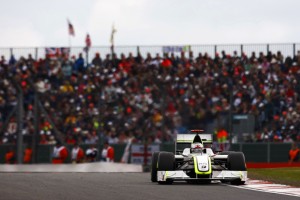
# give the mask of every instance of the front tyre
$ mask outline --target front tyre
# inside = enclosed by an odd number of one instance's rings
[[[241,152],[233,152],[228,155],[227,165],[228,163],[228,169],[232,171],[245,171],[247,170],[246,167],[244,154]],[[230,182],[232,183],[230,184],[235,185],[242,185],[246,182],[239,179],[236,180]]]
[[[151,171],[151,181],[153,182],[157,182],[157,168],[158,156],[160,152],[154,152],[152,155]]]
[[[175,170],[175,157],[173,153],[169,152],[160,152],[158,156],[158,171],[171,171]],[[165,181],[160,181],[157,183],[162,184],[172,184],[173,182],[173,180],[168,180],[168,179]]]

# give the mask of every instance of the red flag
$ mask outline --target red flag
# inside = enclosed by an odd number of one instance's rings
[[[69,20],[68,21],[68,27],[69,35],[74,36],[75,36],[75,33],[73,25],[71,24]]]
[[[86,43],[86,47],[89,48],[91,47],[91,41],[90,36],[91,35],[87,34],[85,42]]]

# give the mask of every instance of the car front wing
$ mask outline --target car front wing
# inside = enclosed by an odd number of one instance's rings
[[[209,178],[203,178],[199,176],[195,178],[192,178],[187,175],[183,170],[179,170],[177,171],[158,171],[157,174],[157,181],[162,182],[164,182],[168,180],[178,181],[195,180],[215,180],[232,181],[237,180],[246,181],[247,179],[247,171],[232,171],[228,170],[216,171],[212,171],[212,176]]]

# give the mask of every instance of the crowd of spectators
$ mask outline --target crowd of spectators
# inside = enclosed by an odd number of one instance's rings
[[[285,142],[300,141],[300,53],[294,57],[285,57],[280,52],[264,54],[238,55],[235,51],[231,56],[223,51],[212,57],[206,53],[194,56],[192,52],[182,52],[177,55],[173,53],[152,55],[148,53],[146,57],[122,54],[120,56],[107,54],[103,59],[98,52],[87,66],[82,54],[74,56],[59,55],[38,60],[34,60],[31,55],[16,60],[13,56],[8,60],[2,55],[0,62],[0,122],[1,138],[0,143],[14,143],[16,139],[16,117],[12,116],[8,119],[9,114],[17,104],[18,86],[22,88],[24,99],[24,113],[23,135],[34,135],[34,95],[38,92],[39,108],[38,116],[39,128],[39,144],[54,144],[58,135],[63,135],[65,142],[71,144],[78,143],[94,144],[101,138],[107,140],[111,143],[124,143],[130,139],[141,143],[146,138],[151,142],[164,142],[172,141],[176,133],[195,128],[205,128],[215,120],[221,117],[227,116],[230,111],[230,96],[233,95],[232,114],[251,114],[255,116],[255,131],[247,141],[252,142],[272,141]],[[8,126],[3,126],[9,120]]]

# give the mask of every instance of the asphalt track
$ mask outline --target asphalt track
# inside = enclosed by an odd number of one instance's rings
[[[45,173],[33,173],[29,172],[23,173],[14,173],[6,172],[0,174],[0,199],[7,200],[69,200],[82,200],[86,199],[109,200],[186,200],[210,200],[226,199],[235,200],[257,200],[261,199],[268,200],[299,200],[299,197],[289,196],[242,189],[219,183],[205,184],[188,184],[184,182],[176,183],[172,185],[160,185],[150,182],[150,173],[59,173],[55,172]]]

